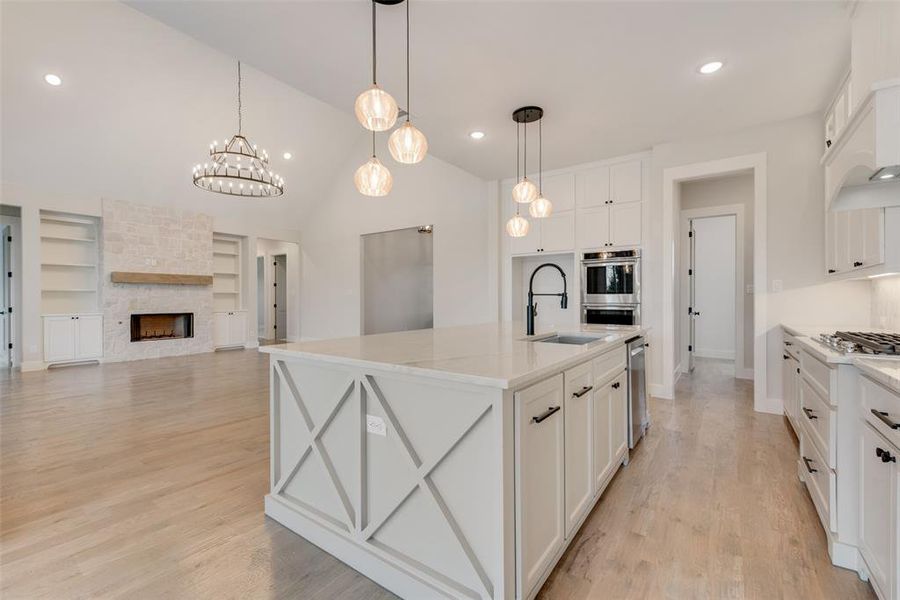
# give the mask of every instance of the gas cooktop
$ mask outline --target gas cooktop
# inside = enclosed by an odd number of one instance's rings
[[[821,333],[817,341],[841,353],[848,354],[895,355],[900,355],[900,334],[894,333],[853,332],[839,331],[832,334]]]

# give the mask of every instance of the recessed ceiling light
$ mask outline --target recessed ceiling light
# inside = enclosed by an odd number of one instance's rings
[[[699,72],[703,74],[711,74],[716,72],[722,68],[723,64],[721,61],[712,61],[702,65],[699,69]]]
[[[884,174],[879,176],[879,179],[885,180],[886,179],[890,179],[894,177],[894,174],[890,173],[886,173]]]
[[[485,133],[482,131],[473,131],[469,133],[469,137],[472,139],[477,140],[483,139],[485,137]]]
[[[45,75],[44,78],[45,82],[53,86],[57,86],[61,85],[62,81],[58,75],[50,73]]]
[[[292,153],[288,152],[284,152],[283,154],[283,158],[286,160],[290,160],[292,157]]]

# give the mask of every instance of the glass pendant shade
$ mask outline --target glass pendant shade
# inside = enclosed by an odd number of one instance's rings
[[[394,98],[375,83],[370,88],[359,95],[355,102],[355,114],[360,123],[368,130],[377,132],[386,131],[395,125],[399,111],[398,106]]]
[[[514,187],[512,191],[512,195],[515,202],[523,204],[530,203],[536,199],[538,195],[538,187],[526,177]]]
[[[535,218],[545,218],[551,215],[553,208],[552,203],[541,194],[529,205],[529,214]]]
[[[428,145],[425,135],[407,120],[403,125],[395,130],[389,137],[389,150],[393,158],[398,162],[405,164],[415,164],[421,162],[427,153]]]
[[[362,194],[368,196],[377,197],[386,196],[391,190],[393,181],[391,173],[377,158],[373,156],[357,170],[354,176],[354,182],[358,191]]]
[[[507,233],[512,237],[523,237],[527,235],[530,229],[530,224],[528,220],[519,215],[516,215],[507,221],[506,228]]]

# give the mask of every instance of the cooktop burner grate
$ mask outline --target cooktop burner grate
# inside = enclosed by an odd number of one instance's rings
[[[900,354],[900,334],[888,333],[852,332],[837,332],[836,336],[842,339],[859,345],[863,348],[873,352],[893,355]]]

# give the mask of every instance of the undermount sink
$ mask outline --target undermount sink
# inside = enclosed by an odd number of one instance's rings
[[[558,333],[543,338],[533,340],[536,342],[576,345],[584,345],[601,341],[607,341],[616,336],[596,336]]]

